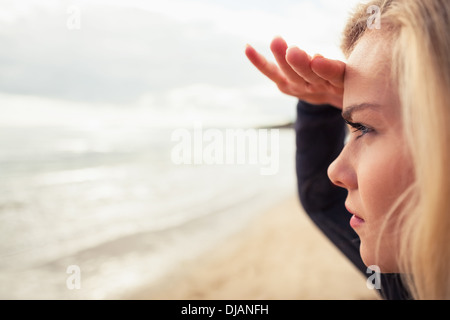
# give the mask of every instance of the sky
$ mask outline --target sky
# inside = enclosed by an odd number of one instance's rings
[[[248,42],[273,61],[269,46],[274,36],[279,35],[311,54],[320,53],[330,58],[343,59],[339,49],[340,34],[350,11],[358,0],[172,0],[0,0],[0,113],[0,126],[87,126],[100,129],[105,126],[150,126],[177,127],[200,121],[211,126],[242,126],[284,123],[295,118],[295,99],[279,93],[276,86],[258,72],[247,60],[244,54],[245,46]]]

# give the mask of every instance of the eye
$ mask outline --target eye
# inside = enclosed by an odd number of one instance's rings
[[[357,136],[357,140],[368,133],[373,131],[374,130],[362,124],[358,123],[354,123],[347,120],[344,121],[353,129],[352,133],[360,132],[360,134],[361,135]]]

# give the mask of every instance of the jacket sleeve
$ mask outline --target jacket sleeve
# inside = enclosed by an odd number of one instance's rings
[[[329,179],[327,173],[328,167],[339,155],[343,147],[346,134],[346,126],[341,115],[341,111],[331,106],[325,105],[313,105],[300,101],[297,107],[296,136],[296,165],[299,197],[304,210],[321,231],[345,254],[361,272],[365,273],[367,268],[362,261],[359,251],[359,238],[349,224],[351,215],[344,206],[347,193],[345,189],[334,186]]]

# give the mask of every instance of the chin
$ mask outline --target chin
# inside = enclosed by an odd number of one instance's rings
[[[387,249],[383,250],[383,249],[378,250],[373,246],[369,246],[365,245],[365,242],[361,240],[360,253],[362,259],[364,263],[368,267],[373,266],[377,266],[382,273],[399,273],[400,271],[398,265],[395,258],[392,254],[392,248]]]

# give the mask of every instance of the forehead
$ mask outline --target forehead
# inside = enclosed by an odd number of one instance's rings
[[[389,40],[379,31],[374,31],[374,33],[369,33],[363,36],[355,47],[347,62],[345,79],[344,104],[344,111],[346,106],[370,102],[382,105],[387,103],[383,100],[392,98],[393,93],[393,87],[391,79],[391,64],[392,46]]]

